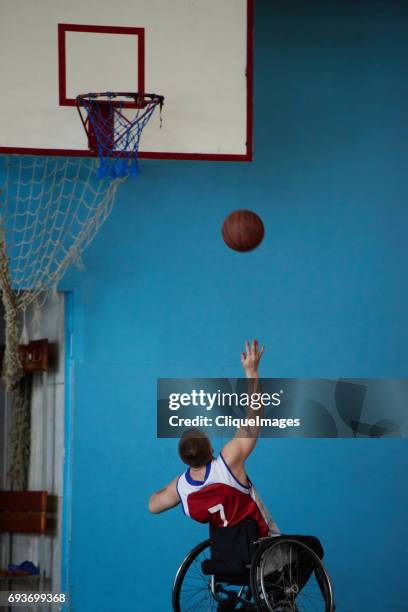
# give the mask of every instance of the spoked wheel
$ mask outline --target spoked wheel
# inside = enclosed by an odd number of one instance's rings
[[[192,549],[181,565],[176,575],[173,587],[172,600],[174,612],[201,611],[217,611],[217,603],[212,596],[211,587],[211,577],[207,576],[202,573],[201,562],[210,557],[210,541],[209,539],[202,542]]]
[[[212,577],[203,574],[201,565],[204,560],[210,558],[210,539],[202,542],[192,549],[179,568],[174,581],[172,596],[173,612],[215,612],[244,611],[255,610],[255,605],[250,603],[251,595],[249,586],[241,589],[228,585],[218,584],[212,585],[217,595],[222,601],[218,601],[214,598],[211,586]],[[239,593],[242,598],[234,603],[234,595]],[[248,598],[247,604],[242,600]]]
[[[268,540],[260,544],[252,562],[251,571],[251,585],[258,609],[264,611],[284,610],[286,612],[333,612],[334,608],[333,595],[330,578],[318,556],[311,548],[299,540],[279,537],[275,539]]]

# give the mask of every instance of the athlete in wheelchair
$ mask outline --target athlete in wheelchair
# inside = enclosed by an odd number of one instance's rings
[[[178,570],[173,586],[172,603],[174,612],[184,612],[196,610],[225,612],[234,610],[286,612],[319,611],[332,612],[334,608],[333,594],[330,579],[322,564],[323,550],[318,538],[310,536],[283,535],[264,506],[245,471],[245,461],[256,445],[259,429],[252,427],[250,432],[239,427],[234,438],[226,444],[218,457],[214,458],[210,441],[201,430],[191,430],[183,434],[179,444],[179,456],[189,466],[187,471],[164,488],[151,496],[148,509],[154,513],[160,513],[182,503],[185,514],[195,520],[210,524],[210,538],[196,546],[187,556]],[[252,394],[258,389],[258,367],[264,348],[259,349],[255,339],[251,344],[247,343],[241,359]],[[248,418],[255,414],[249,406]]]

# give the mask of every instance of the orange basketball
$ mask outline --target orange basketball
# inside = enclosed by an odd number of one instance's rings
[[[241,209],[233,212],[226,217],[223,223],[222,230],[222,235],[225,243],[232,249],[240,252],[244,252],[252,250],[260,244],[264,236],[264,226],[262,221],[257,214],[249,210]]]

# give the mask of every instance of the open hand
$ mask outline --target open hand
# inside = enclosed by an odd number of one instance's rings
[[[241,352],[241,362],[247,376],[251,377],[257,375],[259,364],[264,351],[264,345],[261,346],[260,350],[258,350],[258,341],[254,339],[250,344],[247,340],[245,343],[245,352]]]

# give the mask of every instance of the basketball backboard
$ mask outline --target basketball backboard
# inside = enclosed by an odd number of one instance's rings
[[[153,117],[141,140],[140,157],[204,159],[251,160],[252,151],[252,0],[121,0],[120,4],[107,0],[88,1],[76,0],[2,0],[0,11],[0,58],[2,93],[0,104],[0,153],[68,155],[89,155],[88,142],[75,106],[75,96],[89,92],[112,91],[146,92],[161,94],[165,97],[161,125],[158,111]]]

